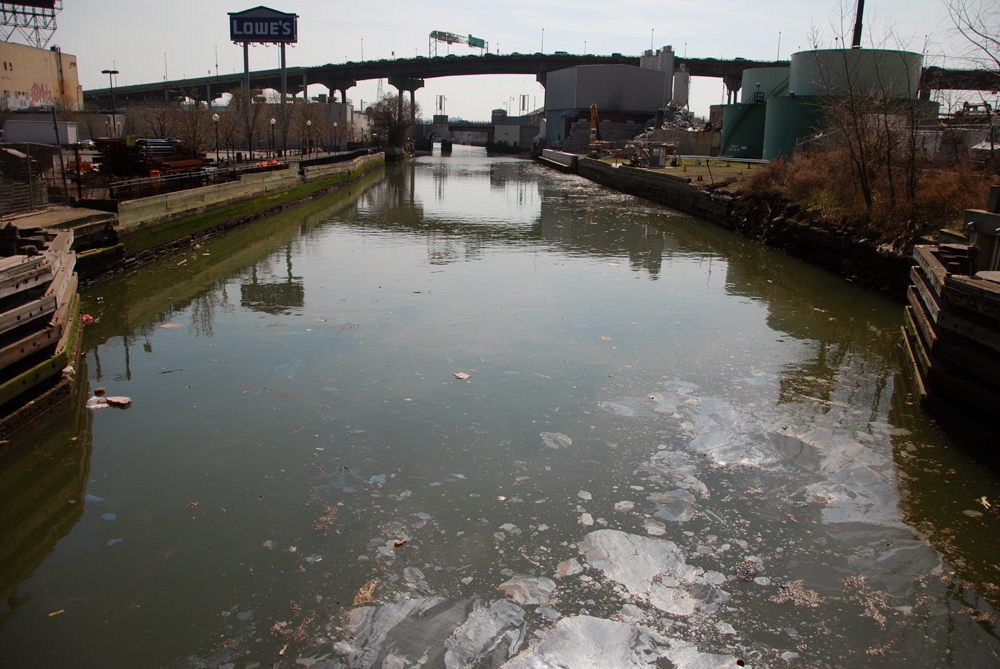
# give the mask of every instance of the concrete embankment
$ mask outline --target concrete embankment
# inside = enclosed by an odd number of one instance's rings
[[[246,224],[282,211],[305,201],[344,187],[384,167],[384,156],[380,153],[360,156],[347,162],[244,175],[239,181],[214,185],[123,202],[118,205],[115,229],[118,243],[79,254],[78,267],[82,280],[92,280],[106,273],[128,268],[215,232]]]
[[[824,268],[851,281],[904,300],[909,282],[909,270],[913,263],[908,247],[874,243],[866,239],[856,239],[850,234],[830,229],[820,224],[811,213],[778,201],[751,195],[733,196],[717,194],[698,188],[686,178],[668,173],[624,166],[615,166],[599,160],[547,150],[540,158],[541,163],[560,170],[572,172],[607,187],[657,202],[782,250],[797,258]]]

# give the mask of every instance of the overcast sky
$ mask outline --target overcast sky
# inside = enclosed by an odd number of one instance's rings
[[[709,2],[632,0],[629,4],[590,0],[512,0],[484,3],[450,0],[435,2],[332,2],[328,0],[271,0],[265,6],[299,15],[299,44],[288,50],[288,66],[308,66],[362,59],[375,59],[428,54],[428,34],[435,30],[474,35],[489,41],[490,51],[532,53],[543,51],[638,55],[653,42],[656,48],[670,44],[679,55],[722,58],[773,59],[779,55],[784,58],[807,45],[811,27],[817,26],[831,46],[835,34],[830,18],[837,15],[838,0],[716,0]],[[242,4],[217,0],[65,0],[52,43],[78,57],[80,80],[85,89],[107,86],[107,77],[99,72],[114,66],[119,70],[118,85],[162,81],[165,71],[170,79],[214,74],[218,49],[218,72],[242,72],[242,49],[228,41],[227,14],[257,6],[253,0]],[[433,113],[437,94],[447,96],[446,113],[474,120],[487,120],[491,109],[511,104],[516,113],[520,94],[529,95],[533,106],[542,106],[544,91],[530,76],[471,76],[430,79],[416,95],[425,116]],[[944,0],[867,0],[865,16],[877,25],[870,32],[881,40],[888,26],[910,50],[923,51],[926,38],[930,64],[942,64],[942,56],[958,53]],[[723,84],[715,79],[693,79],[691,107],[699,114],[706,115],[709,105],[723,101]],[[251,49],[251,70],[279,67],[279,48],[259,46]],[[375,100],[377,83],[372,80],[347,91],[354,104]],[[465,55],[479,52],[464,45],[452,45],[451,53]],[[326,91],[319,85],[310,87],[310,96]],[[846,0],[847,14],[853,14],[855,2]],[[850,36],[850,24],[842,30]]]

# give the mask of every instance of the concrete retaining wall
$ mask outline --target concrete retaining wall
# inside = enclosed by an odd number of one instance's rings
[[[381,153],[360,157],[348,162],[304,168],[301,176],[293,169],[244,175],[237,181],[133,200],[120,203],[118,213],[120,234],[128,234],[174,220],[270,193],[278,193],[305,183],[364,169],[367,165],[384,160]]]
[[[732,228],[729,213],[732,202],[731,198],[713,195],[690,184],[686,178],[644,169],[621,166],[615,167],[603,161],[581,157],[577,163],[577,174],[611,188],[655,201],[727,228]]]
[[[550,149],[543,149],[542,153],[542,157],[546,160],[569,169],[575,170],[579,156],[575,154],[558,151]]]

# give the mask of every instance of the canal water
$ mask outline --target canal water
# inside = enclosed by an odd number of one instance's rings
[[[897,346],[902,306],[807,265],[674,211],[518,160],[456,146],[454,155],[416,158],[355,187],[86,289],[86,391],[57,422],[0,450],[0,665],[7,667],[679,667],[991,666],[999,662],[996,624],[999,484],[914,405],[902,376]],[[133,399],[129,409],[87,409],[83,403],[98,388]]]

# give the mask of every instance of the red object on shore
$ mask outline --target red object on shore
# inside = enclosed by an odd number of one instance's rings
[[[94,322],[94,318],[88,314],[83,314],[81,317],[83,323],[87,325],[91,324]]]

